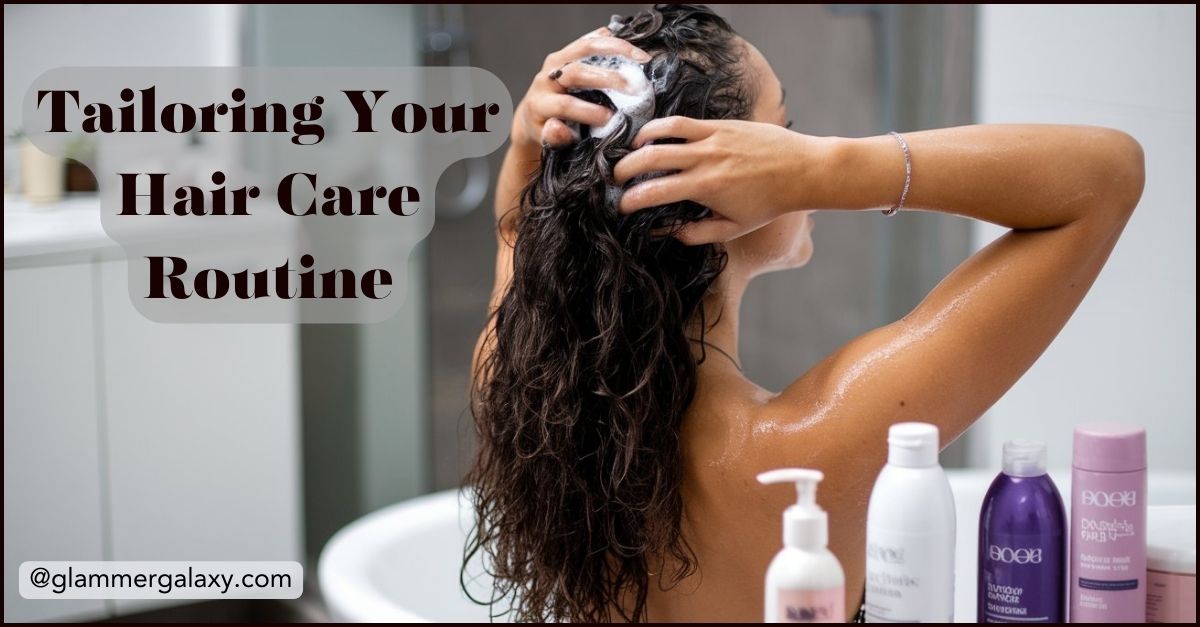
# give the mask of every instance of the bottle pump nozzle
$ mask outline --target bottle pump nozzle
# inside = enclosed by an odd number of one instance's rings
[[[816,504],[816,494],[817,484],[825,478],[822,472],[810,469],[786,468],[763,472],[756,477],[761,484],[770,484],[790,482],[794,483],[797,491],[797,502],[784,511],[784,544],[789,547],[804,548],[824,548],[827,544],[827,513]]]

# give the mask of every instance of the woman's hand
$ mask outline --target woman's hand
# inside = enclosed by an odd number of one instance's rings
[[[684,200],[695,201],[710,208],[714,214],[711,218],[686,225],[675,236],[688,245],[727,241],[756,229],[790,211],[816,209],[814,187],[821,178],[814,173],[825,159],[831,145],[828,139],[803,135],[774,124],[735,120],[699,120],[678,116],[652,120],[642,128],[633,143],[635,150],[619,161],[613,172],[618,185],[646,173],[670,171],[678,172],[638,183],[624,192],[618,208],[624,213]],[[680,144],[646,144],[662,138],[679,138],[687,141]]]
[[[540,150],[542,143],[559,148],[579,139],[564,122],[571,122],[593,126],[603,126],[613,114],[608,108],[568,95],[567,89],[580,89],[625,88],[625,81],[618,72],[574,62],[593,55],[614,55],[628,57],[644,63],[650,60],[650,55],[625,40],[613,37],[607,28],[601,28],[580,38],[546,57],[541,70],[535,77],[529,89],[516,109],[512,132],[513,143],[518,148]]]

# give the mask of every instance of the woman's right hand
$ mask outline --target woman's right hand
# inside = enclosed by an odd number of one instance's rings
[[[606,26],[583,36],[547,57],[515,112],[511,137],[516,148],[539,150],[543,144],[558,148],[568,145],[578,139],[566,122],[602,127],[613,113],[606,107],[567,94],[567,89],[624,89],[625,81],[618,72],[574,62],[593,55],[612,55],[628,57],[643,63],[650,60],[650,55],[627,41],[613,36]]]

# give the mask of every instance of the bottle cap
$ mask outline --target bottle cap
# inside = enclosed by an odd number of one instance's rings
[[[1002,452],[1002,469],[1004,474],[1013,477],[1038,477],[1046,474],[1046,446],[1043,442],[1021,439],[1017,439],[1004,442]]]
[[[1132,425],[1115,423],[1095,423],[1076,426],[1074,433],[1073,466],[1078,469],[1099,472],[1126,472],[1146,469],[1146,433],[1144,428]]]
[[[784,511],[783,531],[784,545],[788,547],[806,549],[818,549],[827,547],[827,513],[816,504],[816,493],[817,485],[824,477],[823,473],[817,470],[794,468],[784,468],[761,473],[756,477],[761,484],[769,484],[790,482],[794,483],[797,491],[797,502]]]
[[[914,422],[892,424],[889,430],[888,441],[889,449],[888,464],[903,467],[920,468],[938,465],[939,439],[938,428],[933,424]]]

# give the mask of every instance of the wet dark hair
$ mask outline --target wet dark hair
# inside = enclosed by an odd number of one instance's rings
[[[523,192],[517,224],[511,284],[493,315],[492,350],[478,363],[471,397],[479,448],[469,476],[477,523],[468,541],[464,563],[481,551],[494,582],[491,598],[476,600],[491,606],[494,617],[511,613],[515,621],[644,621],[651,578],[668,588],[696,570],[695,557],[682,535],[680,424],[696,390],[697,371],[688,328],[698,320],[701,347],[706,323],[701,301],[727,262],[719,245],[688,246],[660,233],[707,216],[710,211],[694,202],[680,202],[621,216],[614,207],[611,174],[614,164],[626,153],[636,131],[626,119],[608,138],[585,138],[564,150],[543,149],[540,168]],[[654,56],[645,71],[655,84],[655,117],[678,115],[704,119],[749,118],[755,93],[745,73],[744,50],[726,21],[702,6],[660,5],[612,24],[613,32]],[[599,91],[581,96],[612,106]]]

